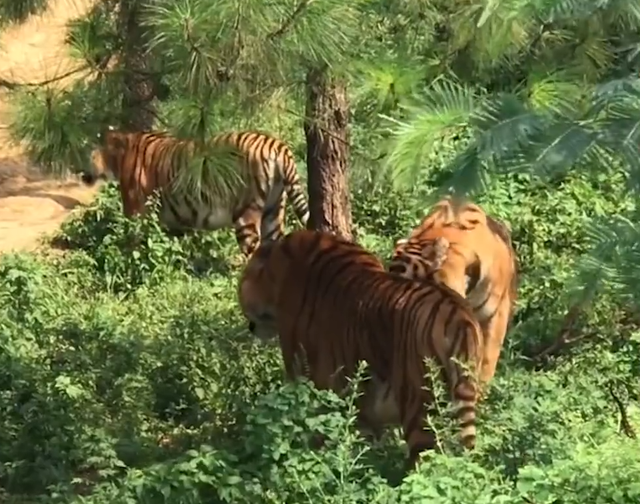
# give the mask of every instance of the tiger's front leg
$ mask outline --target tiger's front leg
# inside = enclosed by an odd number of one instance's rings
[[[245,257],[249,258],[259,246],[261,241],[261,233],[260,229],[262,217],[262,209],[254,205],[251,205],[238,214],[233,216],[236,238],[241,251]]]

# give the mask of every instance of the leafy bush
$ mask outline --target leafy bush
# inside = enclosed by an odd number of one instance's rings
[[[7,493],[55,496],[60,502],[146,502],[150,503],[243,502],[454,502],[632,502],[639,498],[640,445],[622,433],[640,429],[636,380],[640,371],[640,333],[625,307],[602,296],[584,307],[574,332],[591,335],[573,348],[561,348],[540,359],[537,354],[556,340],[566,312],[575,298],[569,288],[576,259],[587,249],[590,218],[618,214],[633,208],[615,171],[598,177],[574,176],[550,186],[516,174],[499,181],[479,200],[489,211],[510,222],[520,261],[521,279],[518,312],[487,400],[480,409],[479,446],[473,454],[458,454],[452,439],[441,454],[427,454],[418,471],[402,479],[405,448],[396,431],[372,446],[360,438],[354,427],[353,399],[317,391],[306,383],[284,384],[279,348],[253,341],[237,308],[235,284],[242,261],[230,230],[175,239],[163,232],[153,211],[143,218],[123,219],[117,192],[108,185],[90,208],[66,222],[56,240],[70,250],[52,259],[25,253],[0,257],[0,483]],[[418,222],[429,202],[428,183],[420,190],[365,189],[354,184],[354,214],[362,243],[386,258],[394,241]]]

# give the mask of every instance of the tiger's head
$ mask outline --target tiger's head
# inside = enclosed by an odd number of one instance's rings
[[[127,148],[127,141],[124,133],[115,130],[114,126],[109,126],[106,132],[98,135],[98,139],[99,145],[92,150],[90,157],[90,166],[82,175],[81,180],[87,185],[92,186],[99,180],[111,180],[118,179],[121,163]]]
[[[264,242],[258,247],[250,258],[242,274],[239,282],[238,293],[239,304],[244,315],[249,321],[248,328],[253,335],[262,340],[269,340],[277,337],[276,318],[276,308],[275,304],[278,284],[274,268],[274,252],[279,244],[271,242]]]
[[[388,271],[392,274],[406,278],[421,280],[431,279],[436,271],[440,269],[446,260],[450,245],[449,241],[443,237],[438,237],[427,241],[417,240],[413,240],[404,238],[396,241],[393,254],[389,264]]]

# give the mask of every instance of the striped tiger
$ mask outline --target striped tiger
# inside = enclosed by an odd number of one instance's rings
[[[443,283],[467,298],[480,322],[485,338],[485,354],[479,378],[486,385],[494,375],[509,323],[512,318],[517,295],[517,258],[511,242],[510,232],[505,225],[487,215],[479,206],[468,202],[456,202],[449,197],[438,202],[418,227],[411,231],[409,238],[397,240],[388,268],[390,273],[414,280],[432,280]]]
[[[212,137],[211,145],[224,148],[240,156],[241,173],[248,183],[225,199],[212,199],[204,190],[201,196],[177,189],[173,183],[179,170],[185,169],[187,157],[193,154],[194,142],[177,139],[164,132],[122,132],[110,128],[103,136],[102,144],[91,152],[91,170],[83,175],[82,180],[90,186],[100,179],[114,178],[118,180],[125,216],[130,217],[144,212],[145,203],[154,190],[161,189],[160,221],[165,227],[179,235],[190,229],[213,230],[233,225],[239,246],[244,256],[250,256],[262,240],[277,240],[284,234],[285,202],[288,196],[301,223],[306,227],[309,215],[307,200],[299,180],[293,155],[289,147],[282,141],[263,133],[249,131],[224,133]]]
[[[354,376],[359,360],[365,360],[374,379],[368,381],[359,404],[360,422],[375,432],[390,422],[401,423],[410,449],[408,467],[412,469],[421,451],[436,448],[436,436],[424,421],[426,412],[433,411],[436,402],[426,374],[425,358],[432,358],[442,369],[461,428],[461,444],[471,450],[476,442],[475,409],[477,392],[474,380],[457,361],[475,366],[480,364],[483,340],[480,327],[465,299],[445,286],[412,281],[390,275],[378,258],[358,245],[328,233],[300,229],[289,234],[279,241],[261,244],[245,267],[238,285],[239,304],[254,336],[262,340],[274,339],[278,335],[287,377],[292,380],[301,373],[299,362],[305,361],[308,378],[320,389],[331,389],[340,395],[348,384],[345,378]],[[391,401],[385,390],[391,387]]]

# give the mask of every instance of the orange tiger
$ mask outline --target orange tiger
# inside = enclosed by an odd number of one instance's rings
[[[212,138],[211,145],[225,147],[241,156],[240,171],[249,183],[224,200],[210,198],[204,190],[201,196],[171,187],[179,171],[185,169],[187,158],[193,154],[194,142],[177,139],[163,132],[124,132],[111,129],[103,135],[102,144],[91,152],[92,170],[82,176],[82,180],[90,186],[100,178],[116,178],[119,183],[124,212],[128,217],[145,212],[145,203],[154,190],[161,189],[160,221],[178,235],[189,229],[213,230],[233,225],[240,250],[249,257],[262,240],[276,240],[284,234],[285,202],[287,195],[292,202],[295,213],[305,227],[309,216],[307,200],[299,180],[293,155],[289,147],[282,141],[263,133],[247,131],[222,133]]]
[[[264,341],[278,335],[287,377],[293,379],[302,373],[299,362],[305,362],[306,373],[316,387],[341,393],[347,385],[346,377],[353,376],[359,360],[367,360],[373,380],[369,381],[359,405],[361,423],[375,431],[390,422],[401,423],[410,449],[409,468],[413,467],[421,450],[435,448],[435,434],[424,422],[425,415],[434,405],[433,386],[424,387],[426,370],[424,359],[430,357],[442,368],[461,428],[461,443],[468,449],[474,448],[476,439],[475,412],[477,392],[475,382],[455,360],[479,366],[482,353],[482,331],[466,300],[445,286],[412,281],[390,275],[378,258],[358,245],[329,233],[301,230],[289,234],[279,241],[263,243],[249,260],[240,278],[238,289],[239,303],[253,334]],[[391,387],[391,402],[386,391]]]
[[[517,296],[517,259],[508,229],[503,224],[487,215],[479,206],[468,202],[455,202],[449,197],[438,202],[420,225],[411,232],[409,238],[397,240],[388,269],[392,274],[415,280],[433,279],[446,285],[468,299],[483,329],[485,353],[479,377],[484,384],[488,383],[494,375],[508,325],[512,317]]]

